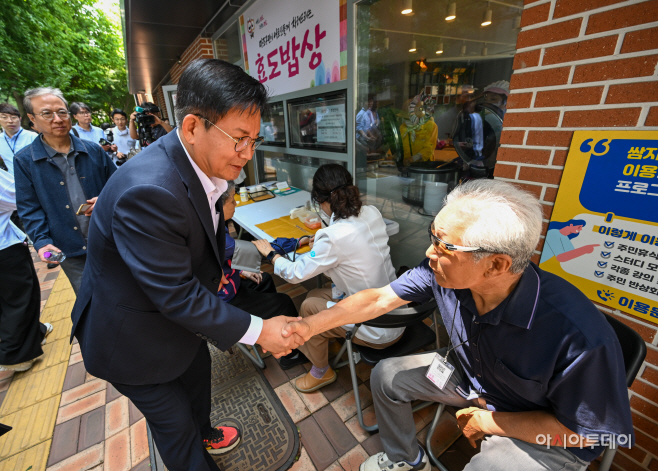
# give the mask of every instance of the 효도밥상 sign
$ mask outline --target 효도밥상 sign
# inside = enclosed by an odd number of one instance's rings
[[[240,23],[246,72],[266,86],[271,96],[275,96],[341,80],[341,26],[339,0],[260,0],[252,5],[240,18]]]
[[[541,256],[540,267],[564,278],[579,288],[586,296],[597,302],[658,324],[658,133],[649,131],[576,131],[574,133]]]

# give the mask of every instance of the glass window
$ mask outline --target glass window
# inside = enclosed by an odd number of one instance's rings
[[[317,168],[324,164],[337,163],[346,167],[346,162],[310,157],[293,155],[281,152],[261,151],[256,151],[256,163],[258,167],[259,177],[259,182],[278,181],[287,181],[289,185],[308,191],[312,191],[312,180]]]
[[[346,92],[321,95],[288,101],[288,111],[290,142],[290,147],[308,148],[346,152]]]
[[[234,22],[215,42],[215,58],[224,60],[240,67],[244,69],[244,63],[241,51],[241,46],[239,34],[238,23]]]
[[[264,139],[264,145],[272,145],[285,147],[286,143],[285,132],[284,103],[282,102],[269,103],[269,116],[261,116],[261,123],[260,134]]]
[[[400,0],[367,0],[356,5],[357,77],[355,120],[355,176],[366,203],[376,205],[384,217],[399,222],[400,232],[390,239],[394,266],[413,266],[421,261],[428,246],[427,226],[441,206],[445,194],[464,178],[492,177],[504,117],[523,1],[488,2],[477,0],[438,2],[434,0],[413,0],[411,13],[403,14]]]

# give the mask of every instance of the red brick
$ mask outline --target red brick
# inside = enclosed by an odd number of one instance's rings
[[[557,0],[557,1],[554,11],[553,18],[560,18],[604,7],[615,3],[619,3],[626,0]]]
[[[565,113],[562,123],[562,127],[615,127],[636,126],[641,110],[640,108],[622,108],[620,109],[590,110],[582,111],[570,111]]]
[[[569,62],[605,56],[613,54],[618,40],[618,34],[605,37],[571,43],[546,49],[542,61],[542,65],[550,65],[560,63]]]
[[[639,395],[655,403],[658,403],[658,386],[654,385],[650,385],[642,381],[636,380],[633,384],[630,389],[635,392]]]
[[[621,453],[616,453],[614,458],[613,463],[625,471],[646,471],[646,469],[636,463],[625,456],[620,454]]]
[[[532,100],[532,93],[531,93],[511,94],[510,93],[507,104],[507,109],[525,108],[529,108]]]
[[[629,457],[641,463],[647,457],[647,453],[639,448],[635,446],[631,448],[619,447],[618,452],[622,454],[627,457]]]
[[[558,189],[556,188],[547,187],[543,198],[543,201],[549,202],[553,202],[554,204],[557,195]]]
[[[610,86],[605,102],[614,104],[619,103],[640,103],[656,101],[658,100],[658,81],[654,81],[650,82],[641,82],[625,84],[613,85]]]
[[[529,131],[526,143],[528,145],[559,147],[569,147],[573,133],[573,131]]]
[[[632,417],[633,424],[635,428],[644,432],[650,436],[654,437],[658,436],[658,424],[647,419],[633,412]]]
[[[530,164],[547,165],[550,157],[550,150],[543,150],[519,148],[509,148],[505,147],[500,149],[498,153],[498,159],[509,162],[514,162]]]
[[[541,52],[541,49],[534,50],[522,53],[517,53],[514,58],[513,69],[522,69],[528,67],[533,67],[539,65],[539,60]]]
[[[529,8],[524,10],[522,14],[521,23],[521,27],[525,27],[531,25],[542,22],[547,21],[549,17],[550,7],[550,3],[545,3],[538,6]]]
[[[498,161],[495,167],[494,176],[501,178],[514,179],[516,175],[517,170],[517,166],[513,165],[505,165]]]
[[[130,433],[131,455],[132,466],[135,466],[149,456],[149,449],[146,424],[146,419],[143,418],[130,427]]]
[[[570,67],[565,67],[559,68],[522,73],[514,73],[511,78],[510,87],[513,90],[528,88],[543,87],[567,84],[570,72]]]
[[[648,323],[644,323],[645,321],[638,320],[638,321],[628,319],[624,317],[619,316],[612,314],[616,318],[633,329],[642,336],[646,343],[652,343],[652,342],[656,335],[656,330],[655,326],[649,327]]]
[[[526,184],[524,183],[514,183],[514,185],[525,191],[530,193],[536,197],[538,199],[539,199],[541,194],[542,188],[542,186]]]
[[[536,182],[540,183],[559,184],[562,174],[562,170],[532,167],[521,167],[519,176],[519,180]]]
[[[583,18],[576,18],[576,19],[548,25],[527,31],[521,31],[518,36],[517,43],[517,49],[525,48],[543,44],[547,44],[558,41],[574,38],[578,36]]]
[[[500,144],[507,144],[518,145],[522,144],[524,139],[525,131],[510,131],[503,129],[500,140]]]
[[[531,257],[532,262],[538,265],[540,260],[540,255],[538,254],[536,254]]]
[[[658,21],[658,2],[651,0],[640,3],[627,6],[592,15],[589,18],[586,31],[586,34],[591,34],[623,28]]]
[[[654,459],[652,459],[649,464],[647,468],[651,471],[658,471],[658,460]]]
[[[109,438],[105,441],[104,470],[111,471],[129,471],[132,466],[130,448],[130,438],[129,429],[126,429]]]
[[[642,51],[656,48],[656,44],[658,44],[658,27],[650,28],[635,31],[631,31],[626,33],[622,44],[621,53],[628,53]]]
[[[534,104],[534,108],[562,106],[573,106],[592,105],[600,103],[603,90],[603,85],[596,87],[586,87],[546,91],[538,91]]]
[[[555,151],[552,162],[551,164],[555,166],[564,166],[565,164],[568,153],[567,151],[563,151],[557,150],[559,151]]]
[[[653,365],[658,366],[658,350],[654,349],[657,347],[647,346],[647,355],[645,359],[645,363],[646,362]]]
[[[543,215],[543,219],[550,220],[554,206],[545,204],[542,204],[541,207]]]
[[[633,58],[616,60],[576,66],[572,83],[579,83],[608,80],[649,76],[653,75],[655,67],[658,62],[658,55],[652,55]]]
[[[636,444],[641,447],[648,451],[655,453],[658,448],[658,442],[655,437],[651,437],[641,432],[636,432]],[[635,458],[636,460],[641,462],[643,460]]]
[[[654,106],[655,107],[651,107],[645,121],[644,126],[658,126],[658,107]]]
[[[536,112],[518,113],[508,112],[505,117],[504,122],[504,127],[556,127],[559,119],[559,111],[548,111],[546,112]]]

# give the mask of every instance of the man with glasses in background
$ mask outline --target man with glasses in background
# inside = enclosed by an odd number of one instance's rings
[[[110,129],[114,137],[114,144],[116,145],[117,149],[113,156],[114,163],[118,165],[125,163],[127,157],[132,149],[136,148],[137,140],[131,137],[127,124],[127,115],[122,109],[114,108],[111,113],[111,118],[116,127]]]
[[[79,292],[87,251],[87,239],[90,217],[99,194],[116,168],[104,150],[96,143],[83,140],[71,135],[71,120],[67,102],[58,88],[36,88],[25,92],[24,107],[40,137],[16,154],[14,165],[18,212],[29,236],[41,260],[47,263],[51,262],[46,255],[63,252],[66,258],[60,263],[75,292]]]
[[[454,189],[446,199],[446,203],[429,228],[430,243],[424,262],[384,288],[361,291],[326,310],[285,327],[284,335],[295,333],[307,341],[311,336],[341,325],[368,321],[410,302],[425,303],[434,297],[449,336],[449,345],[441,350],[381,361],[373,370],[370,380],[376,415],[384,451],[369,458],[360,466],[360,471],[431,471],[426,452],[418,445],[412,409],[412,400],[437,401],[457,408],[457,424],[473,447],[482,439],[480,452],[473,457],[463,471],[584,470],[603,450],[602,442],[623,435],[629,448],[632,444],[633,432],[622,351],[613,329],[591,301],[574,286],[531,262],[542,228],[542,210],[537,198],[508,183],[485,179],[471,181]]]
[[[0,141],[0,156],[3,160],[8,172],[13,176],[14,172],[14,156],[24,147],[30,144],[37,137],[37,133],[21,128],[21,117],[17,108],[7,102],[0,105],[0,126],[3,132]]]

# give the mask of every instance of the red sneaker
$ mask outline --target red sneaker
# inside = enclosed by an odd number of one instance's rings
[[[229,426],[214,427],[208,436],[203,441],[207,451],[211,454],[216,455],[227,453],[238,445],[240,441],[240,433],[237,428]]]

